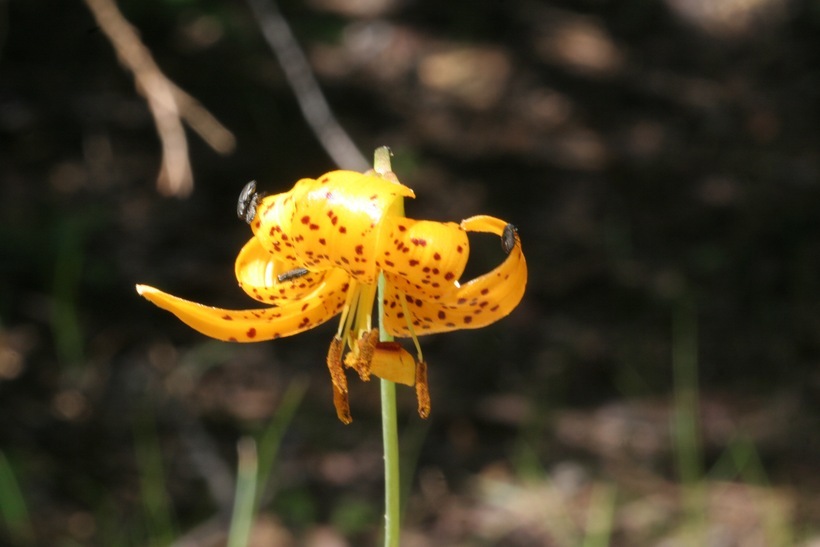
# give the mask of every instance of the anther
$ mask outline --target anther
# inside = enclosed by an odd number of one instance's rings
[[[333,398],[338,418],[344,423],[348,424],[352,422],[349,403],[347,381],[342,366],[341,358],[343,347],[343,341],[339,338],[334,338],[331,343],[327,357],[327,365],[331,376],[333,391]]]
[[[431,402],[427,377],[427,364],[423,361],[418,361],[416,367],[415,387],[416,391],[418,406],[418,412],[420,417],[424,419],[428,418],[431,410]]]

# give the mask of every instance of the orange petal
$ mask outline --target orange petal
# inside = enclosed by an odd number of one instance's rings
[[[486,326],[508,315],[518,304],[523,296],[527,279],[527,267],[518,235],[514,233],[514,244],[508,256],[498,267],[484,275],[463,284],[457,289],[439,298],[429,298],[411,291],[403,292],[396,288],[391,276],[386,274],[387,283],[385,313],[385,327],[391,335],[403,337],[410,336],[405,314],[409,313],[415,333],[420,335]],[[507,223],[497,218],[486,216],[477,216],[463,221],[461,225],[467,232],[489,232],[503,237]]]
[[[370,366],[370,373],[384,379],[409,386],[413,386],[415,381],[416,367],[415,359],[396,342],[379,342],[376,346]]]
[[[469,243],[465,229],[453,222],[418,221],[403,217],[391,217],[385,220],[379,247],[380,265],[389,276],[388,279],[401,291],[430,297],[434,295],[443,295],[456,289],[458,280],[464,271],[469,254]]]
[[[263,247],[281,259],[297,263],[305,268],[316,271],[333,268],[342,268],[362,283],[375,284],[378,270],[375,260],[382,220],[393,213],[393,207],[400,197],[414,197],[412,190],[403,185],[388,181],[382,178],[349,171],[333,171],[317,179],[301,179],[290,192],[262,198],[258,208],[259,212],[252,226]]]
[[[270,304],[280,304],[284,302],[307,299],[317,288],[325,291],[338,290],[348,283],[349,277],[346,273],[338,269],[332,271],[312,272],[284,281],[279,281],[278,276],[300,267],[299,263],[282,259],[266,251],[257,238],[252,238],[241,250],[236,260],[235,271],[240,287],[250,296],[256,300]]]
[[[137,292],[159,307],[171,312],[188,325],[207,336],[226,341],[253,342],[269,340],[292,335],[305,331],[327,321],[340,312],[344,304],[347,288],[341,289],[316,290],[310,298],[301,301],[289,302],[284,305],[270,308],[243,310],[230,310],[212,307],[182,299],[146,285],[136,285]]]

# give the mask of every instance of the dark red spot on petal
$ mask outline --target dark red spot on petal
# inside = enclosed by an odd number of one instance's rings
[[[347,231],[346,227],[342,226],[339,227],[339,232],[343,234],[345,234]]]
[[[319,230],[319,225],[315,224],[310,224],[309,226],[310,230]]]
[[[304,224],[309,224],[310,222],[310,216],[306,215],[301,218],[301,223]]]
[[[480,294],[483,295],[487,295],[489,293],[489,289],[487,288],[485,288],[481,290]]]
[[[435,253],[434,253],[433,257],[435,260],[439,260],[441,259],[441,255],[437,252]]]
[[[464,317],[464,322],[465,324],[469,324],[472,322],[472,318],[471,316],[468,316]]]
[[[447,272],[444,277],[446,281],[451,281],[456,276],[451,272]]]
[[[411,238],[411,242],[415,245],[419,246],[423,246],[422,247],[427,245],[427,243],[426,239],[420,238]]]
[[[363,245],[360,244],[355,247],[355,250],[356,254],[361,255],[363,254]]]
[[[246,332],[247,337],[250,338],[254,338],[256,335],[256,329],[252,327]]]

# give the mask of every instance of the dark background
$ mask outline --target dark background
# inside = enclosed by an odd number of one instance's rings
[[[428,421],[418,419],[412,389],[398,388],[406,501],[405,545],[577,545],[600,529],[613,545],[649,545],[694,536],[699,545],[805,545],[820,530],[820,410],[820,220],[820,9],[814,1],[587,0],[574,2],[488,1],[314,0],[281,3],[339,120],[366,154],[384,143],[394,150],[394,170],[419,198],[407,204],[408,217],[455,221],[484,212],[517,224],[530,269],[527,294],[514,313],[489,328],[421,339],[430,372],[433,412]],[[211,0],[119,1],[167,77],[201,101],[238,138],[235,153],[222,157],[188,132],[196,188],[188,199],[162,197],[154,188],[162,150],[148,108],[83,2],[0,1],[0,428],[2,539],[13,544],[108,545],[218,544],[223,511],[230,508],[237,439],[267,430],[288,392],[299,401],[271,467],[272,487],[256,528],[258,544],[377,543],[383,502],[378,385],[351,381],[352,426],[336,421],[324,359],[336,322],[287,340],[243,346],[210,341],[135,295],[134,283],[147,283],[200,302],[238,308],[254,306],[235,285],[232,260],[251,233],[234,213],[238,192],[250,178],[272,193],[335,168],[303,120],[292,92],[244,2]],[[680,424],[697,415],[697,437],[687,437]]]

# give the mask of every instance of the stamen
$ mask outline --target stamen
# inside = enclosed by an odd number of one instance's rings
[[[369,381],[371,366],[376,346],[379,340],[379,330],[375,327],[363,335],[358,342],[359,354],[357,361],[356,369],[360,377],[364,381]]]
[[[344,361],[344,365],[348,368],[354,368],[362,381],[370,381],[371,367],[376,347],[379,341],[379,333],[378,329],[372,329],[362,335],[356,344],[355,350],[346,354]]]
[[[360,288],[356,315],[352,329],[357,340],[370,331],[372,323],[373,306],[377,289],[376,285],[364,285]]]
[[[350,285],[346,296],[346,300],[341,314],[340,325],[336,337],[340,339],[345,339],[350,326],[350,321],[355,313],[355,305],[358,300],[358,284],[352,277],[349,281]],[[351,308],[353,308],[354,313],[351,315]]]
[[[421,347],[411,321],[411,317],[406,303],[403,299],[401,302],[408,329],[417,351],[418,357],[416,366],[415,385],[418,407],[419,416],[425,419],[429,416],[431,408],[431,402],[427,377],[427,365],[423,358]]]
[[[414,329],[411,319],[411,315],[409,312],[406,301],[402,298],[401,303],[405,319],[409,332],[415,347],[417,351],[418,360],[419,362],[423,361],[423,356],[419,341]]]
[[[349,399],[347,393],[343,393],[337,389],[335,385],[333,385],[334,401],[334,405],[336,409],[338,419],[346,425],[350,424],[352,421],[352,416],[350,410]]]
[[[337,389],[346,394],[348,390],[346,377],[342,367],[341,357],[343,348],[343,341],[339,338],[334,337],[329,348],[327,356],[327,364],[333,384]]]
[[[427,377],[427,366],[425,362],[420,360],[416,366],[415,386],[418,405],[418,412],[421,418],[425,419],[429,417],[431,406],[431,402]]]
[[[347,381],[342,367],[341,358],[343,347],[343,342],[340,338],[336,337],[332,340],[327,357],[327,363],[332,381],[334,405],[339,419],[344,423],[348,424],[352,422],[349,403]]]

